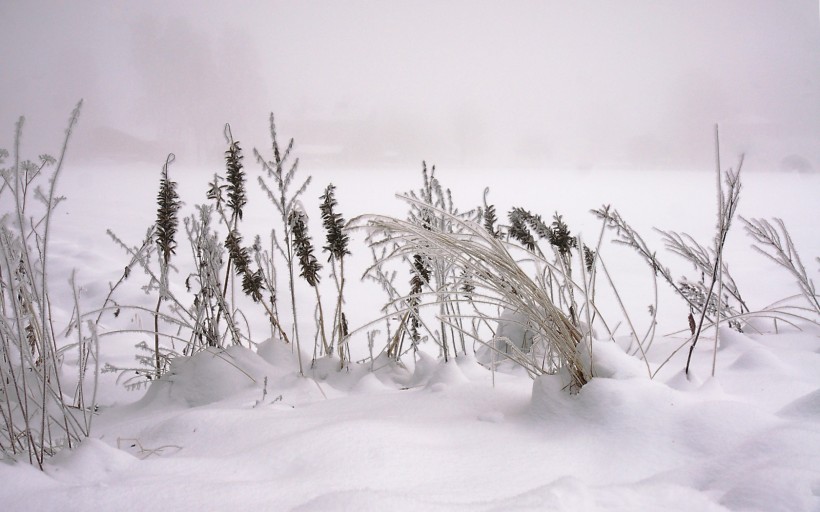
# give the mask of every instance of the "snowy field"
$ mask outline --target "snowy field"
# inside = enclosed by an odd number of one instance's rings
[[[509,510],[820,511],[820,327],[801,322],[800,329],[759,318],[743,334],[722,326],[714,378],[711,374],[714,332],[708,330],[695,352],[689,379],[683,373],[687,350],[675,352],[688,337],[685,305],[659,282],[658,333],[647,359],[653,370],[675,353],[656,378],[648,379],[646,362],[624,352],[629,332],[623,325],[616,343],[602,339],[593,344],[593,379],[575,396],[565,391],[558,375],[532,379],[519,368],[504,366],[492,373],[469,354],[444,364],[434,347],[426,346],[416,362],[409,353],[401,367],[381,355],[369,361],[365,332],[356,334],[350,344],[358,365],[340,372],[334,362],[320,361],[300,378],[293,346],[268,338],[262,316],[247,319],[255,346],[206,351],[174,362],[171,373],[146,388],[127,391],[112,373],[102,374],[92,435],[75,450],[58,453],[41,472],[26,463],[0,463],[0,506],[4,511],[167,510]],[[690,265],[665,252],[653,227],[687,232],[708,246],[714,233],[716,204],[713,173],[605,171],[541,172],[522,170],[468,172],[440,169],[438,175],[463,210],[480,205],[485,186],[502,217],[513,206],[523,206],[550,218],[556,210],[584,240],[597,239],[601,223],[587,211],[609,203],[640,231],[676,276],[693,273]],[[97,307],[129,261],[104,233],[109,227],[129,243],[137,244],[154,219],[160,163],[154,168],[67,165],[59,186],[68,199],[58,210],[52,249],[52,300],[59,327],[68,320],[73,302],[66,281],[75,268],[84,308]],[[819,175],[777,174],[756,170],[745,172],[738,213],[745,217],[784,218],[811,277],[817,281],[820,241],[817,235]],[[340,211],[348,218],[367,212],[404,216],[407,208],[393,194],[419,188],[420,169],[336,172],[304,169],[315,180],[304,197],[317,247],[322,245],[317,199],[329,182],[336,183]],[[748,248],[751,243],[738,220],[730,234],[725,256],[753,311],[799,292],[791,275]],[[601,249],[638,331],[644,332],[652,321],[646,307],[654,302],[651,270],[629,250],[606,242]],[[376,318],[385,296],[376,284],[356,282],[371,257],[355,233],[347,299],[352,328]],[[275,211],[255,188],[256,164],[246,162],[251,192],[243,231],[267,238]],[[193,169],[171,166],[171,178],[178,181],[186,215],[201,201],[213,170]],[[133,365],[134,345],[149,338],[136,333],[102,338],[100,361]],[[123,303],[152,303],[135,283],[118,298]],[[296,300],[308,312],[312,295],[304,286]],[[76,358],[68,354],[63,374],[70,383]],[[150,316],[124,315],[118,323],[150,322]],[[299,318],[302,332],[312,332],[311,318]],[[102,325],[114,329],[113,318]]]

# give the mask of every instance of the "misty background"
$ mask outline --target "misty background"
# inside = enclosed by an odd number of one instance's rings
[[[462,1],[196,1],[41,1],[3,0],[0,9],[0,147],[11,148],[17,116],[27,116],[24,144],[30,154],[56,150],[71,109],[80,97],[86,101],[70,155],[73,161],[150,162],[160,167],[169,151],[189,164],[219,164],[225,147],[222,127],[228,121],[244,147],[268,148],[268,113],[275,112],[280,137],[296,139],[296,152],[307,166],[366,168],[417,167],[423,158],[444,168],[594,169],[598,168],[713,169],[713,123],[720,123],[723,156],[732,163],[739,152],[747,153],[747,168],[820,171],[820,18],[817,0]]]

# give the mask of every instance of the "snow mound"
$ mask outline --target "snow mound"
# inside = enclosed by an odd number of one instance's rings
[[[758,347],[759,344],[755,342],[755,340],[746,335],[726,326],[722,326],[719,330],[720,349],[723,350],[730,348],[740,350],[752,350]]]
[[[365,394],[383,391],[387,388],[374,373],[366,373],[363,377],[359,379],[351,389],[352,392]]]
[[[76,449],[62,451],[55,456],[45,465],[45,469],[48,474],[56,479],[70,483],[97,482],[102,481],[126,471],[139,460],[123,451],[110,446],[101,440],[87,437]]]
[[[152,382],[148,391],[140,403],[144,405],[157,401],[196,407],[220,401],[235,395],[240,392],[255,388],[263,389],[266,378],[270,379],[281,375],[282,370],[272,366],[256,353],[244,347],[232,346],[226,349],[209,348],[190,357],[180,357],[172,361],[170,371],[158,380]]]
[[[407,382],[407,387],[412,388],[412,387],[423,386],[428,383],[428,382],[438,369],[440,363],[436,358],[423,352],[418,351],[412,375]]]
[[[426,510],[432,512],[453,510],[445,504],[437,504],[414,495],[400,492],[386,492],[364,487],[360,489],[329,492],[324,492],[298,506],[291,508],[292,512],[304,512],[326,510],[355,510],[359,511],[376,510],[390,510],[394,512]]]
[[[460,366],[453,360],[448,362],[441,362],[431,376],[425,387],[427,389],[437,392],[442,391],[451,386],[469,383],[469,379],[463,373]]]
[[[381,383],[388,387],[406,387],[408,382],[412,377],[411,372],[402,364],[383,353],[377,356],[369,367],[365,366],[361,368],[362,371],[376,376]]]
[[[648,378],[647,366],[639,359],[626,353],[616,342],[593,340],[590,352],[583,344],[579,345],[580,355],[582,364],[589,369],[594,377],[603,378],[619,379]]]
[[[675,373],[672,377],[668,379],[666,383],[670,388],[681,391],[695,391],[703,386],[704,382],[695,370],[690,371],[688,376],[683,368]]]
[[[744,334],[723,326],[720,330],[720,352],[732,351],[741,353],[729,367],[733,369],[742,371],[783,372],[788,373],[789,369],[777,355],[774,351]]]
[[[257,355],[273,367],[281,369],[285,373],[289,372],[299,367],[299,365],[295,351],[295,346],[278,339],[269,339],[257,345]]]
[[[352,364],[347,361],[343,367],[339,358],[326,356],[313,361],[307,375],[318,382],[329,384],[336,392],[376,392],[405,387],[411,376],[410,372],[402,365],[382,353],[369,363],[359,364]]]
[[[487,368],[480,363],[474,354],[461,354],[454,359],[456,363],[465,377],[471,381],[486,379],[488,373]]]
[[[769,372],[774,371],[788,373],[788,368],[771,350],[756,346],[745,351],[732,363],[731,368],[736,370],[747,371]]]
[[[788,404],[778,412],[778,416],[796,419],[803,419],[811,421],[820,421],[820,389],[817,390],[801,397]]]
[[[481,413],[478,417],[479,421],[487,422],[492,423],[498,423],[503,422],[505,417],[503,413],[499,411],[491,411],[489,412]]]
[[[497,364],[507,359],[505,355],[511,351],[510,344],[525,352],[529,351],[533,344],[535,332],[527,328],[528,320],[525,314],[505,309],[498,319],[495,335],[495,339],[480,347],[476,354],[477,360],[482,364],[486,365]]]

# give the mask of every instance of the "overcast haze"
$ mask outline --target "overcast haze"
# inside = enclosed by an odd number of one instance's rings
[[[313,166],[415,167],[423,159],[454,168],[517,166],[543,168],[644,167],[708,168],[712,161],[712,124],[720,123],[725,153],[746,152],[751,166],[820,168],[820,19],[817,0],[496,2],[440,1],[386,2],[46,2],[6,0],[0,4],[0,95],[0,147],[10,147],[16,116],[27,116],[27,144],[57,140],[76,99],[86,99],[73,155],[76,159],[115,158],[161,163],[171,150],[184,162],[211,162],[223,153],[223,123],[231,121],[235,136],[247,145],[267,146],[267,113],[276,113],[281,135],[296,137],[298,153]]]

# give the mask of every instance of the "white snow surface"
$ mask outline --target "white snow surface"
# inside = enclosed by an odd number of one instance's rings
[[[625,326],[616,340],[595,339],[588,359],[595,377],[574,396],[567,391],[560,375],[532,379],[522,370],[502,365],[493,373],[468,353],[446,363],[425,351],[399,365],[382,356],[340,371],[337,360],[321,359],[312,366],[305,350],[306,376],[300,376],[294,346],[259,335],[253,348],[212,349],[175,361],[170,372],[141,391],[125,391],[110,373],[101,375],[100,406],[91,437],[73,450],[64,450],[49,460],[43,473],[26,463],[0,463],[0,508],[5,511],[169,510],[546,511],[820,511],[820,328],[801,324],[801,329],[760,320],[758,332],[721,329],[715,376],[711,375],[714,332],[708,331],[695,351],[690,376],[683,375],[686,335],[661,329],[645,362],[630,348]],[[102,234],[101,227],[116,223],[135,244],[151,220],[152,210],[138,194],[152,195],[160,167],[137,178],[127,197],[112,192],[101,197],[71,178],[64,178],[69,203],[51,279],[64,282],[71,268],[78,268],[86,297],[99,298],[107,291],[106,280],[116,280],[126,259]],[[616,184],[641,182],[634,202],[623,205],[638,212],[635,222],[711,236],[712,179],[702,172],[659,177],[624,174],[580,178],[585,193],[568,198],[558,193],[540,212],[565,211],[571,227],[590,221],[583,212],[595,206],[598,193],[625,194]],[[817,177],[750,175],[744,216],[784,216],[805,259],[810,276],[817,277],[816,203]],[[762,269],[777,273],[763,258],[743,249],[749,244],[737,227],[730,257],[751,288],[776,293],[775,300],[797,292],[785,272],[775,285],[756,275]],[[682,219],[672,208],[652,208],[666,188],[693,198],[700,189],[705,207]],[[141,337],[123,334],[104,339],[101,360],[128,361]],[[362,212],[342,177],[320,174],[309,195],[318,197],[328,177],[337,180],[340,207],[348,217]],[[628,266],[620,278],[626,300],[641,304],[640,320],[652,298],[651,285],[634,286]],[[352,311],[362,311],[379,289],[375,286],[347,297]],[[116,191],[126,175],[95,173],[99,189]],[[401,176],[406,186],[395,187],[396,176],[376,176],[370,183],[389,182],[399,191],[418,187],[417,173]],[[514,193],[512,179],[498,196],[506,206],[540,196]],[[54,286],[56,316],[70,314],[69,292]],[[653,380],[647,375],[672,354],[672,358]],[[368,353],[365,340],[352,347],[362,359]],[[468,205],[481,199],[455,188]],[[597,228],[589,226],[585,239],[594,238]],[[380,199],[366,203],[379,213]],[[492,178],[483,175],[481,185],[493,185]],[[182,199],[194,204],[203,200],[198,196]],[[777,187],[794,191],[787,198]],[[675,309],[668,318],[683,319]],[[73,360],[66,358],[68,378]]]

